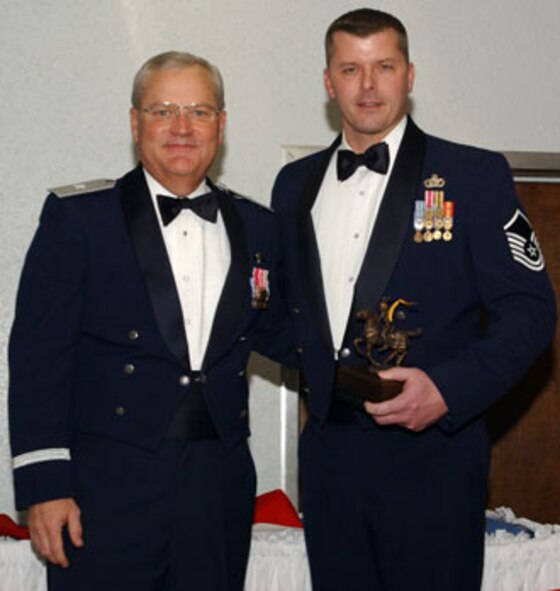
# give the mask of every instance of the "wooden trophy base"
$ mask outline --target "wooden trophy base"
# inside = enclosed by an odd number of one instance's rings
[[[365,401],[376,402],[380,402],[392,399],[402,391],[403,381],[383,379],[379,377],[377,373],[369,370],[368,366],[361,365],[359,366],[344,366],[338,368],[335,384],[335,397],[340,400],[362,408]]]

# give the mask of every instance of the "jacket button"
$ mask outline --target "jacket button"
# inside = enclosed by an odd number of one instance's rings
[[[244,335],[242,335],[239,339],[240,342],[243,342],[247,340],[247,337]]]
[[[129,341],[130,340],[137,340],[139,337],[139,332],[136,330],[130,330],[128,334]]]
[[[310,392],[310,388],[306,386],[302,388],[303,392],[307,394],[311,393]]]
[[[179,384],[182,386],[186,386],[190,384],[190,380],[189,376],[185,375],[181,375],[179,379]]]
[[[296,351],[298,354],[302,354],[303,353],[303,349],[302,347],[298,347],[297,349],[296,347]]]
[[[123,370],[125,374],[130,375],[135,371],[135,367],[134,364],[130,363],[124,366]]]
[[[248,415],[248,410],[246,409],[242,409],[240,413],[240,419],[245,419]]]
[[[299,314],[300,312],[300,311],[299,307],[293,307],[293,309],[292,309],[295,314]]]
[[[243,377],[245,374],[246,373],[245,370],[242,370],[238,372],[238,376],[241,377]]]
[[[342,358],[346,358],[350,357],[351,353],[350,349],[346,347],[340,351],[340,357]]]
[[[117,406],[114,411],[117,416],[122,416],[124,415],[126,411],[124,407],[122,406]]]

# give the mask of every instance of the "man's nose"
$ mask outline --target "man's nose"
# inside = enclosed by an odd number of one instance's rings
[[[173,119],[171,127],[172,131],[176,133],[188,133],[192,131],[193,127],[192,120],[191,122],[190,114],[185,111],[180,109],[177,116]]]
[[[375,88],[376,84],[375,75],[372,70],[367,69],[363,71],[362,82],[362,87],[366,90],[370,90]]]

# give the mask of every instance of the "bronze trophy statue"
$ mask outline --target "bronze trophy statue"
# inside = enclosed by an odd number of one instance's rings
[[[354,339],[353,344],[356,353],[367,360],[367,365],[353,365],[343,366],[338,369],[336,383],[336,397],[361,407],[364,401],[379,402],[393,398],[402,391],[402,381],[382,379],[378,376],[377,371],[401,365],[408,352],[410,338],[418,337],[421,333],[421,329],[407,330],[398,329],[395,325],[395,313],[400,304],[409,307],[415,305],[403,299],[397,299],[393,301],[384,296],[379,302],[377,312],[370,309],[364,309],[357,312],[356,319],[364,323],[362,336]]]

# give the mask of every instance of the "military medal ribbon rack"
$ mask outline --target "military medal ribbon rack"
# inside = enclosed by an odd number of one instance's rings
[[[454,202],[445,199],[444,186],[445,188],[445,180],[434,173],[433,175],[424,181],[424,200],[419,200],[415,201],[414,217],[413,221],[414,229],[414,241],[418,243],[429,243],[433,241],[443,241],[448,242],[452,240],[453,234]]]

